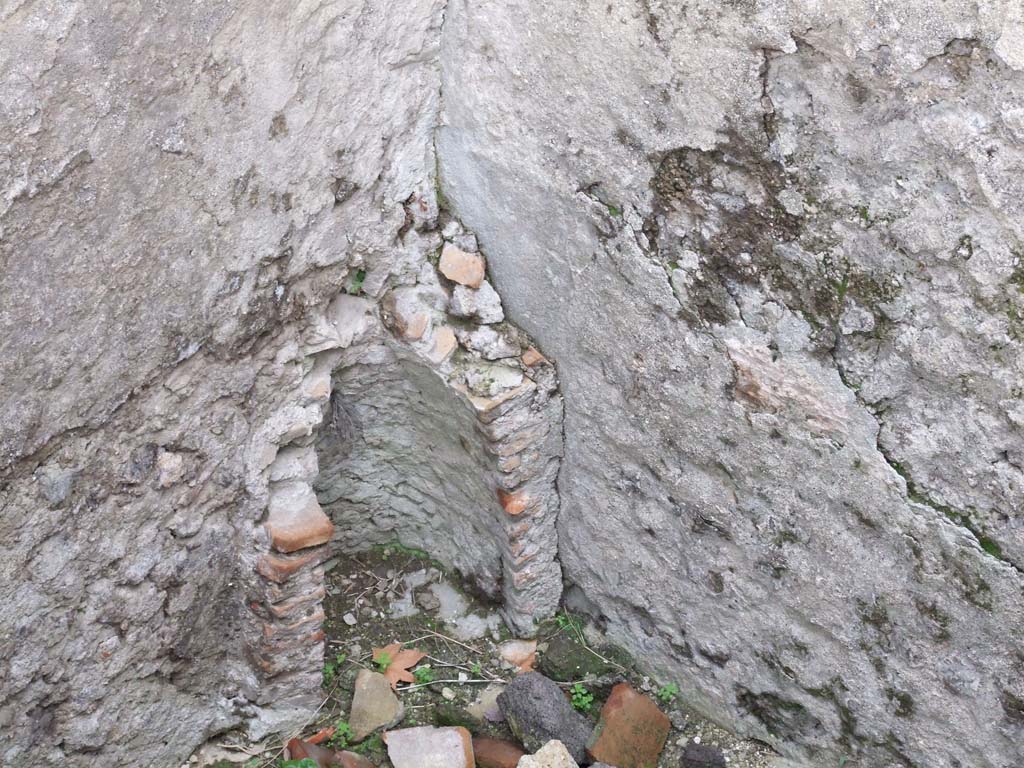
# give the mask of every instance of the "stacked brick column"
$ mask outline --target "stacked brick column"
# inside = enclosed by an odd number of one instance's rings
[[[260,479],[268,484],[266,512],[257,536],[257,595],[250,606],[257,617],[258,632],[250,648],[262,678],[257,704],[308,706],[314,703],[319,689],[325,638],[323,630],[325,588],[323,562],[328,558],[334,526],[318,504],[312,485],[318,473],[315,439],[330,399],[332,372],[339,362],[341,350],[348,347],[370,328],[368,301],[341,295],[307,333],[295,364],[305,370],[294,402],[281,410],[265,427],[254,463]]]
[[[322,603],[325,596],[324,573],[321,564],[327,554],[327,545],[333,533],[333,525],[322,511],[308,482],[301,479],[282,479],[271,484],[269,506],[265,525],[269,546],[258,558],[256,568],[260,578],[260,599],[252,606],[260,620],[260,635],[253,650],[258,665],[264,677],[260,703],[279,702],[297,693],[306,694],[317,691],[325,637],[322,628],[324,616]],[[283,450],[272,468],[299,462],[293,451],[302,451],[301,459],[315,468],[315,449],[311,446]]]
[[[557,558],[557,516],[559,505],[556,481],[562,449],[562,402],[556,391],[554,369],[543,357],[531,350],[522,356],[530,374],[518,387],[492,398],[468,397],[477,415],[478,429],[486,439],[486,447],[496,460],[496,494],[502,510],[503,614],[507,622],[522,633],[532,631],[536,620],[551,616],[557,609],[561,594],[561,571]]]

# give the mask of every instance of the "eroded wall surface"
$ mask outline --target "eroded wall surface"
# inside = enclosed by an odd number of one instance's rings
[[[683,687],[709,715],[769,741],[802,764],[831,765],[846,757],[874,766],[1012,766],[1023,761],[1022,652],[1024,545],[1022,210],[1024,61],[1018,3],[853,3],[481,2],[451,0],[444,35],[444,101],[439,143],[443,189],[457,212],[479,235],[510,314],[558,361],[566,407],[566,452],[560,475],[560,556],[573,601],[602,619],[611,634]]]
[[[458,515],[403,515],[402,466],[473,518],[464,534],[480,551],[462,568],[511,601],[505,612],[524,621],[551,611],[563,572],[569,598],[712,717],[771,742],[799,763],[1006,768],[1024,760],[1022,460],[1024,17],[1018,2],[815,3],[370,0],[101,4],[13,1],[0,6],[0,587],[0,762],[23,765],[174,765],[210,733],[242,724],[258,735],[306,713],[318,679],[318,563],[330,546],[301,528],[291,501],[311,510],[320,454],[320,499],[336,521],[334,546],[352,546],[361,516],[374,536],[426,536]],[[435,275],[441,243],[468,237],[452,216],[477,235],[508,320]],[[345,412],[400,407],[399,393],[442,397],[436,413],[420,402],[363,430],[375,442],[346,448]],[[441,422],[446,465],[482,478],[437,477],[398,445],[424,446]],[[435,295],[420,327],[418,295]],[[354,472],[382,457],[395,466]]]
[[[387,282],[414,279],[422,253],[415,230],[400,239],[411,202],[424,193],[433,201],[433,131],[439,87],[436,54],[443,4],[432,0],[392,2],[15,2],[0,3],[0,550],[0,764],[177,766],[207,735],[247,720],[262,729],[288,720],[262,698],[263,673],[252,657],[253,638],[268,629],[248,609],[257,596],[255,563],[267,501],[268,463],[284,440],[309,440],[326,393],[303,390],[313,365],[309,353],[324,306],[357,284],[371,306]],[[315,695],[319,677],[314,667],[301,680],[310,689],[291,692]],[[315,626],[304,640],[316,648]]]

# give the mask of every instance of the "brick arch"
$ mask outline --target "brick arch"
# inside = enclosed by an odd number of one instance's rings
[[[324,647],[324,563],[334,552],[355,550],[386,535],[426,549],[498,599],[506,622],[518,633],[531,634],[538,620],[554,614],[561,596],[561,571],[557,558],[557,476],[562,450],[562,406],[555,369],[512,325],[500,325],[506,341],[500,363],[479,351],[480,339],[494,336],[493,326],[450,311],[451,285],[441,276],[423,272],[416,285],[393,288],[379,303],[342,293],[312,322],[297,353],[303,374],[294,397],[265,423],[248,449],[249,484],[266,494],[265,512],[255,532],[256,590],[250,606],[256,622],[249,646],[259,678],[256,704],[274,711],[271,721],[306,712],[318,694]],[[324,490],[348,481],[344,461],[323,446],[347,441],[366,466],[394,463],[399,471],[441,460],[440,455],[411,456],[418,440],[443,444],[451,467],[436,491],[446,502],[429,514],[400,515],[403,499],[383,482],[372,504],[340,503]],[[356,429],[339,421],[338,407],[357,410],[376,394],[397,411],[396,420],[410,422],[409,441],[396,440],[385,455],[365,448]],[[480,373],[500,364],[500,381],[479,385]],[[412,409],[442,409],[439,416],[416,423]],[[469,532],[451,547],[444,544],[462,525]],[[321,477],[322,457],[328,457],[333,485]],[[378,517],[391,515],[389,525],[380,527]]]

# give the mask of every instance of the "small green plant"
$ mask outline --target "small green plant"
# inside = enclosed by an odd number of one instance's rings
[[[585,713],[590,712],[593,706],[594,695],[584,686],[580,683],[575,683],[570,690],[572,706],[578,711]]]
[[[479,678],[482,677],[483,671],[482,667],[480,663],[474,663],[471,667],[471,671],[475,678]]]
[[[308,758],[304,758],[299,760],[290,760],[282,761],[278,764],[278,768],[319,768],[319,764],[315,760]]]
[[[679,686],[675,683],[670,683],[660,687],[656,694],[658,698],[662,703],[667,705],[672,703],[678,696],[679,692]]]
[[[361,293],[366,276],[365,270],[357,270],[354,276],[348,283],[345,288],[346,293],[353,295],[357,295]]]
[[[568,612],[561,612],[554,617],[560,630],[573,635],[582,644],[586,645],[583,629],[582,621]]]
[[[413,674],[416,684],[427,684],[432,683],[435,679],[435,674],[430,665],[422,665],[414,670]]]
[[[380,672],[385,672],[392,663],[393,660],[389,653],[383,652],[372,661],[377,667]]]
[[[323,686],[329,686],[334,682],[341,667],[344,663],[346,659],[346,654],[339,653],[331,660],[326,661],[323,668]]]
[[[361,743],[352,747],[351,750],[361,755],[365,755],[371,752],[383,752],[384,748],[384,744],[380,733],[376,733]]]
[[[335,732],[329,742],[332,747],[342,750],[347,749],[352,735],[352,729],[348,722],[339,719],[335,724]]]

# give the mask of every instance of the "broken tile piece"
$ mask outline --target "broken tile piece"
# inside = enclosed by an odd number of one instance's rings
[[[337,752],[317,745],[311,742],[298,739],[291,739],[287,745],[288,760],[296,760],[311,759],[317,764],[318,768],[373,768],[372,764],[365,758],[355,753],[347,751]]]
[[[439,265],[439,269],[444,276],[453,282],[475,289],[480,287],[485,275],[485,266],[483,258],[480,254],[468,252],[451,243],[446,243],[442,250]]]
[[[510,640],[501,644],[497,649],[502,660],[515,667],[521,672],[528,672],[533,670],[536,659],[537,644],[536,640]]]
[[[588,743],[588,753],[597,761],[606,762],[619,768],[646,768],[657,763],[670,729],[670,720],[650,698],[637,692],[627,683],[620,683],[614,687],[601,712],[600,720]]]
[[[517,768],[520,760],[526,753],[517,745],[508,741],[489,738],[473,738],[472,742],[476,761],[478,768]]]

